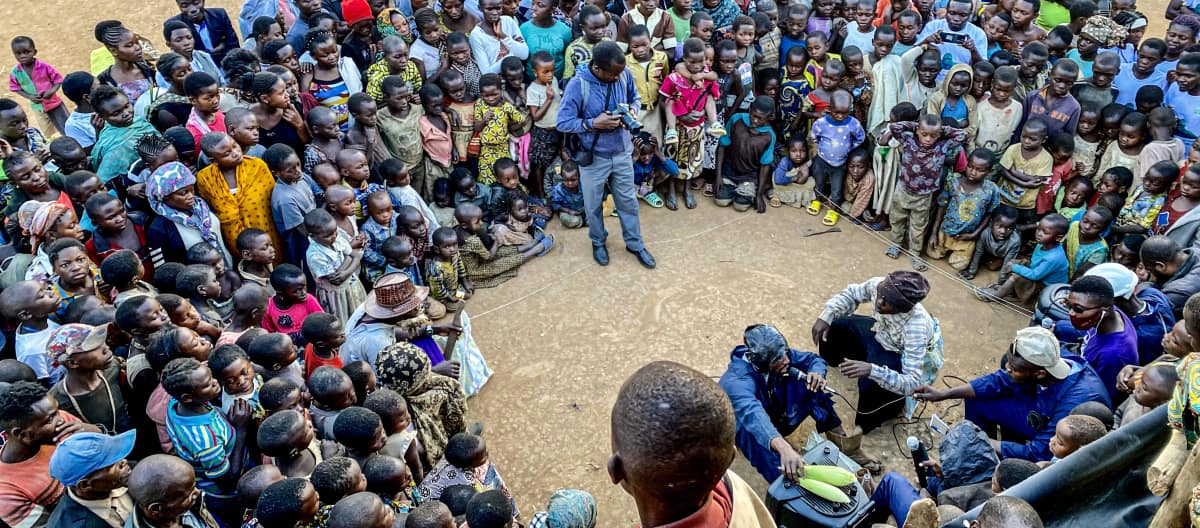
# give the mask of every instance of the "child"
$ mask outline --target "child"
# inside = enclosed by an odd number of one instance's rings
[[[312,140],[305,148],[302,161],[302,172],[315,180],[314,167],[320,163],[332,162],[343,147],[343,133],[339,127],[336,115],[328,107],[318,106],[309,111],[306,120]]]
[[[780,81],[779,112],[781,144],[790,146],[792,137],[805,138],[808,120],[804,119],[803,110],[804,104],[812,88],[804,74],[804,67],[808,60],[807,52],[803,46],[791,47],[785,56],[785,63],[782,77]]]
[[[1113,81],[1113,85],[1117,88],[1116,103],[1133,109],[1136,102],[1136,94],[1140,86],[1157,86],[1162,89],[1166,82],[1166,71],[1158,68],[1164,57],[1167,47],[1166,42],[1157,38],[1151,38],[1142,42],[1137,51],[1137,60],[1122,63],[1120,70]]]
[[[957,64],[949,69],[938,91],[930,95],[926,103],[925,111],[943,118],[950,118],[966,131],[969,139],[974,137],[979,127],[979,114],[975,98],[969,93],[973,83],[973,73],[970,66],[966,64]]]
[[[109,255],[124,249],[132,250],[145,267],[145,275],[153,275],[153,266],[150,256],[150,250],[147,245],[143,226],[130,220],[125,207],[120,199],[108,193],[97,193],[86,201],[85,210],[95,223],[95,229],[91,232],[92,236],[86,243],[89,255],[95,262],[101,262]]]
[[[426,177],[425,166],[425,152],[421,147],[420,120],[424,114],[414,106],[413,99],[416,95],[408,82],[404,82],[398,77],[393,76],[385,79],[383,83],[384,107],[377,113],[378,127],[390,159],[396,159],[411,175],[414,197],[431,197],[434,180]],[[386,176],[382,176],[387,187],[393,186]],[[378,172],[383,162],[372,164]]]
[[[1098,109],[1114,102],[1116,95],[1116,90],[1112,85],[1112,81],[1120,68],[1121,62],[1117,54],[1105,52],[1099,55],[1092,66],[1092,70],[1084,82],[1077,83],[1071,89],[1071,93],[1082,106],[1086,104],[1094,105]]]
[[[276,251],[274,246],[266,232],[256,228],[247,228],[238,235],[236,245],[240,255],[240,261],[237,267],[237,271],[244,284],[249,283],[255,283],[266,289],[269,295],[275,295],[274,291],[270,284],[270,276]]]
[[[1070,219],[1075,217],[1077,213],[1088,207],[1094,190],[1093,185],[1089,179],[1082,177],[1076,177],[1071,179],[1060,188],[1048,211],[1052,210]]]
[[[637,187],[637,193],[649,206],[657,208],[663,206],[663,201],[654,190],[655,186],[666,180],[678,177],[679,169],[677,164],[663,155],[658,147],[657,139],[646,132],[642,132],[633,138],[634,148],[634,182]],[[576,186],[578,181],[576,176]]]
[[[515,106],[502,98],[502,80],[498,74],[488,74],[480,77],[480,98],[474,105],[474,130],[481,144],[479,158],[479,182],[490,185],[496,181],[492,165],[501,158],[509,156],[509,140],[513,129],[519,128],[525,119],[524,114]]]
[[[1175,112],[1169,108],[1160,106],[1150,111],[1148,120],[1151,141],[1144,146],[1138,157],[1138,165],[1143,177],[1155,163],[1162,161],[1179,161],[1185,159],[1188,150],[1180,139],[1173,135],[1177,124]]]
[[[781,26],[782,34],[779,47],[780,57],[785,61],[791,50],[797,47],[802,48],[806,47],[807,27],[809,16],[809,8],[802,4],[791,3],[787,5],[784,15],[784,21]]]
[[[1098,165],[1098,152],[1101,140],[1100,117],[1100,106],[1090,102],[1082,102],[1079,119],[1074,137],[1074,151],[1072,155],[1074,166],[1073,170],[1076,174],[1089,178],[1096,178]]]
[[[841,204],[843,197],[843,189],[846,172],[846,162],[849,152],[859,147],[865,141],[865,132],[858,120],[851,116],[853,101],[851,94],[845,90],[835,89],[830,95],[828,113],[814,120],[810,133],[810,141],[816,144],[817,155],[812,161],[811,171],[820,200],[810,205],[808,212],[815,215],[819,210],[822,202],[830,207],[821,223],[830,226],[836,224],[839,214],[832,208]],[[822,89],[836,78],[838,61],[831,61],[827,74],[822,81]],[[831,191],[826,195],[826,184],[830,187]],[[823,90],[819,89],[812,94]]]
[[[251,429],[252,407],[246,400],[235,401],[225,416],[209,403],[222,395],[222,388],[214,379],[209,367],[191,358],[172,359],[163,370],[162,387],[172,398],[167,408],[166,429],[177,456],[192,465],[197,475],[196,487],[204,491],[206,505],[226,520],[236,515],[226,506],[234,503],[237,478],[255,464],[249,453],[248,433]]]
[[[399,160],[390,159],[385,161],[378,166],[378,173],[386,184],[387,192],[393,205],[400,206],[411,206],[419,209],[426,220],[431,226],[440,227],[437,217],[426,201],[413,185],[408,166]]]
[[[160,293],[155,298],[169,317],[168,322],[177,326],[190,329],[214,342],[221,334],[222,328],[204,321],[197,310],[193,307],[189,301],[178,295],[169,293]]]
[[[967,138],[965,130],[941,126],[941,118],[931,114],[923,114],[918,121],[893,122],[888,125],[888,133],[878,143],[885,146],[892,137],[899,141],[899,179],[901,184],[896,186],[892,199],[889,217],[891,224],[890,237],[892,244],[885,253],[888,258],[897,259],[906,242],[912,252],[911,259],[914,270],[923,271],[928,267],[917,257],[924,240],[932,202],[932,196],[941,186],[941,171],[948,153],[965,142]]]
[[[1072,279],[1077,278],[1080,271],[1087,267],[1108,262],[1108,244],[1102,237],[1109,229],[1113,222],[1113,215],[1106,207],[1096,206],[1087,210],[1078,221],[1071,222],[1063,244],[1068,263],[1068,276]]]
[[[1052,157],[1053,163],[1050,177],[1039,191],[1035,208],[1038,215],[1043,215],[1053,210],[1058,195],[1062,194],[1063,183],[1069,180],[1073,171],[1074,165],[1072,158],[1074,147],[1074,139],[1070,133],[1056,133],[1049,136],[1045,148]],[[1068,218],[1072,218],[1074,212],[1059,212]],[[1084,197],[1085,200],[1090,197],[1091,188]]]
[[[1178,375],[1173,364],[1163,362],[1151,364],[1140,370],[1138,375],[1134,378],[1132,397],[1119,406],[1114,413],[1114,430],[1122,425],[1131,423],[1138,418],[1170,400],[1175,386],[1179,379]],[[1173,330],[1184,328],[1186,323],[1180,320]]]
[[[355,401],[355,395],[352,381],[341,369],[330,366],[322,366],[315,369],[309,377],[307,384],[313,399],[310,408],[310,412],[319,437],[330,440],[334,440],[333,428],[336,418],[341,412],[354,405]]]
[[[482,75],[482,71],[474,58],[467,33],[453,32],[446,37],[446,46],[445,51],[447,59],[443,64],[443,69],[438,76],[443,82],[442,88],[456,103],[467,103],[473,106],[473,101],[479,97],[480,93],[479,81]],[[462,81],[460,93],[456,81],[452,84],[451,78],[444,75],[451,71],[455,72],[458,79]]]
[[[131,336],[131,357],[143,355],[149,344],[150,336],[157,332],[167,325],[171,320],[161,304],[154,297],[146,296],[138,296],[130,299],[118,307],[115,315],[114,324],[121,330]],[[12,297],[0,297],[3,301],[15,301],[19,299],[19,293]],[[131,365],[129,372],[129,379],[133,380],[136,373]],[[19,352],[21,331],[17,331],[17,344]],[[3,307],[13,306],[12,302],[4,302]],[[6,289],[5,293],[18,286],[14,285]],[[19,310],[13,311],[20,317]]]
[[[671,101],[671,105],[666,115],[666,129],[664,140],[666,145],[677,145],[673,159],[680,168],[678,179],[671,184],[666,204],[668,209],[677,210],[677,194],[682,191],[687,208],[693,209],[696,205],[687,184],[689,180],[699,177],[703,160],[702,137],[705,121],[712,123],[717,122],[716,99],[722,96],[714,79],[715,75],[708,71],[705,65],[705,46],[699,39],[692,38],[684,43],[684,57],[682,66],[678,66],[692,76],[692,80],[686,79],[678,70],[667,76],[660,87],[660,95]],[[722,126],[710,125],[709,135],[721,136],[725,133]]]
[[[773,176],[773,184],[769,192],[769,204],[773,207],[779,207],[786,204],[799,208],[805,207],[815,199],[814,185],[810,178],[810,163],[808,159],[808,151],[806,139],[802,136],[797,135],[789,138],[786,148],[786,154],[776,165]]]
[[[305,228],[309,235],[310,243],[306,257],[308,268],[317,280],[315,294],[323,309],[345,322],[366,297],[366,293],[357,275],[366,242],[365,236],[358,234],[352,238],[343,233],[339,233],[339,227],[333,216],[325,210],[316,209],[305,216]]]
[[[297,360],[299,356],[297,347],[286,334],[268,333],[261,329],[255,329],[247,332],[239,341],[239,346],[244,349],[254,365],[257,372],[268,382],[276,378],[284,378],[299,387],[304,387],[303,371]]]
[[[333,420],[332,433],[339,443],[346,447],[346,455],[363,465],[368,457],[374,454],[384,447],[387,439],[380,418],[376,413],[362,407],[352,406],[342,410]]]
[[[301,327],[301,333],[306,344],[304,350],[304,376],[307,380],[318,367],[329,366],[340,369],[344,366],[338,353],[340,346],[345,340],[345,331],[341,321],[334,316],[321,312],[315,312],[306,317]]]
[[[444,106],[444,93],[436,83],[427,83],[419,92],[424,113],[419,119],[418,126],[423,149],[426,153],[424,160],[424,176],[427,181],[435,182],[439,179],[444,179],[449,173],[451,165],[456,161],[457,149],[453,142],[454,138],[451,118]],[[427,200],[431,196],[422,196]]]
[[[232,344],[242,340],[243,336],[250,336],[252,330],[261,330],[260,324],[265,313],[270,297],[265,289],[255,284],[246,284],[235,292],[233,302],[234,313],[216,342],[218,346],[228,344]]]
[[[89,72],[79,71],[66,75],[61,83],[63,95],[74,104],[75,108],[70,113],[65,122],[64,136],[74,138],[82,148],[90,150],[96,139],[96,131],[91,124],[91,117],[96,113],[90,102],[90,92],[95,84],[95,78]]]
[[[245,156],[261,158],[267,148],[259,144],[260,131],[256,116],[250,110],[245,108],[235,107],[229,111],[225,118],[225,125],[229,135],[238,144]]]
[[[258,447],[283,476],[294,478],[309,478],[316,466],[322,462],[327,454],[332,457],[337,451],[333,442],[322,442],[316,439],[315,431],[310,421],[300,412],[289,409],[270,414],[259,427],[256,438]]]
[[[1071,133],[1075,131],[1080,110],[1079,104],[1071,94],[1070,89],[1078,76],[1078,66],[1072,61],[1059,61],[1051,69],[1049,82],[1038,91],[1027,93],[1024,102],[1024,117],[1026,121],[1036,117],[1046,122],[1048,134]]]
[[[481,490],[502,490],[507,496],[508,492],[506,485],[495,467],[489,459],[487,447],[482,437],[466,432],[456,434],[450,438],[446,445],[444,457],[436,463],[417,488],[423,500],[438,500],[447,487],[458,484],[472,485]]]
[[[556,62],[551,53],[542,51],[533,55],[530,62],[535,78],[526,89],[526,103],[533,125],[529,153],[529,162],[530,166],[529,179],[535,196],[544,197],[545,171],[560,157],[561,139],[556,127],[557,114],[560,103],[560,95],[556,90],[555,70]],[[630,67],[636,67],[638,63],[631,62]],[[646,94],[641,94],[645,103]]]
[[[583,197],[580,187],[580,173],[578,165],[571,159],[563,163],[559,169],[560,173],[560,182],[553,187],[550,197],[551,209],[557,216],[564,227],[571,229],[579,228],[585,225],[584,204]]]
[[[392,157],[385,145],[378,127],[378,105],[371,96],[360,92],[361,94],[351,94],[347,106],[354,123],[349,128],[344,139],[346,147],[350,147],[363,152],[370,166],[374,166],[384,160]]]
[[[1123,200],[1129,195],[1130,188],[1132,188],[1133,174],[1129,168],[1125,167],[1113,167],[1099,175],[1099,180],[1095,186],[1096,191],[1093,196],[1093,204],[1097,202],[1099,198],[1108,193],[1118,194]],[[1120,213],[1119,209],[1115,212]]]
[[[367,201],[368,220],[361,225],[361,232],[366,238],[366,243],[363,248],[363,268],[369,282],[373,284],[384,272],[386,261],[381,251],[384,240],[396,235],[396,222],[393,212],[392,200],[387,192],[377,191],[368,196]]]
[[[1170,193],[1165,207],[1161,210],[1159,219],[1155,221],[1154,234],[1163,235],[1186,214],[1200,204],[1200,166],[1192,164],[1189,168],[1185,169],[1180,177],[1178,188]],[[1161,216],[1166,215],[1165,221]]]
[[[407,514],[415,508],[413,480],[403,460],[394,457],[381,454],[377,454],[369,457],[364,461],[362,470],[367,480],[367,491],[378,495],[385,505],[393,510],[397,514]]]
[[[631,28],[637,25],[646,27],[651,49],[659,50],[673,50],[676,45],[676,38],[675,23],[665,10],[659,8],[659,3],[651,0],[635,1],[633,9],[628,9],[618,22],[615,39],[624,51],[628,51],[632,46]]]
[[[358,360],[345,365],[342,369],[351,379],[353,384],[356,397],[356,404],[361,406],[368,394],[373,393],[378,387],[378,379],[374,372],[374,367],[368,362],[364,360]]]
[[[45,250],[54,271],[51,283],[60,300],[58,309],[55,314],[56,320],[63,321],[67,310],[75,300],[83,296],[102,295],[110,289],[102,280],[99,271],[91,262],[82,243],[72,238],[58,239]]]
[[[1067,283],[1069,265],[1061,243],[1068,230],[1068,221],[1060,215],[1053,213],[1042,218],[1037,225],[1035,239],[1037,245],[1029,266],[1011,263],[1007,269],[1012,273],[1006,281],[995,286],[976,290],[976,297],[986,302],[1012,296],[1025,305],[1032,301],[1045,285]]]
[[[1114,232],[1121,234],[1145,233],[1153,229],[1160,218],[1159,214],[1166,201],[1167,194],[1179,172],[1178,165],[1172,161],[1161,161],[1150,168],[1141,184],[1134,188],[1125,207],[1120,212]]]
[[[841,88],[849,91],[853,97],[854,105],[852,114],[861,124],[866,122],[872,97],[872,77],[866,72],[863,52],[855,47],[847,47],[842,49],[842,58],[846,71],[840,84]]]
[[[979,148],[972,152],[968,159],[967,170],[961,175],[953,172],[946,178],[943,191],[937,198],[938,209],[935,214],[934,235],[925,251],[931,258],[938,259],[948,256],[948,262],[957,272],[967,270],[974,255],[976,242],[988,226],[989,220],[1000,201],[999,190],[996,184],[985,178],[992,173],[995,163],[995,156],[989,149]]]
[[[1023,233],[1033,228],[1036,221],[1036,204],[1039,191],[1052,174],[1053,158],[1043,147],[1047,137],[1047,125],[1042,119],[1031,119],[1026,122],[1021,132],[1019,144],[1009,146],[1000,160],[998,171],[1003,180],[999,183],[1002,199],[1004,203],[1018,210],[1018,232]]]
[[[207,363],[210,370],[222,388],[221,401],[221,412],[228,414],[236,401],[246,401],[257,416],[262,418],[265,414],[259,403],[259,391],[263,382],[261,376],[257,375],[246,353],[240,348],[235,345],[222,345],[213,350]]]
[[[859,0],[851,3],[847,7],[852,13],[854,25],[848,26],[847,34],[843,39],[843,49],[853,46],[861,50],[868,50],[872,48],[872,42],[875,32],[875,26],[873,22],[875,18],[876,2],[869,0]]]
[[[316,208],[316,202],[311,186],[305,181],[298,156],[288,145],[280,143],[270,146],[262,157],[277,180],[271,195],[272,209],[272,216],[279,233],[285,262],[300,263],[307,248],[307,239],[302,228],[304,214]]]
[[[352,221],[360,221],[366,218],[365,209],[366,198],[371,193],[385,190],[381,184],[368,182],[371,172],[371,168],[366,152],[357,148],[345,148],[339,152],[336,158],[336,164],[344,185],[350,188],[353,192],[352,210],[350,214]],[[327,205],[333,204],[334,200],[327,195]],[[349,234],[353,235],[352,230],[347,230]],[[339,225],[347,225],[339,221]]]
[[[805,76],[810,86],[819,86],[825,69],[829,64],[831,60],[841,60],[840,55],[829,53],[829,38],[826,33],[814,32],[810,29],[806,38],[806,48],[809,55],[809,60],[805,67]],[[812,19],[809,21],[811,27]]]
[[[581,36],[567,46],[564,56],[565,61],[562,76],[564,82],[574,77],[576,68],[583,64],[591,62],[592,48],[605,38],[608,25],[608,15],[600,9],[588,4],[580,8],[578,16],[578,24]]]
[[[61,134],[68,135],[66,126],[68,118],[67,110],[62,100],[56,93],[64,81],[63,76],[52,66],[37,58],[38,51],[32,38],[25,36],[17,36],[11,42],[11,49],[17,62],[10,72],[10,91],[28,100],[39,122],[39,128],[47,129],[50,124]]]
[[[1015,230],[1016,222],[1016,212],[1010,207],[1001,205],[994,210],[989,228],[983,231],[976,245],[969,265],[966,269],[959,272],[960,276],[967,280],[971,280],[975,278],[981,265],[993,270],[1005,270],[1009,268],[1009,264],[1016,258],[1021,245],[1019,237],[1012,236]],[[996,283],[1002,283],[1006,281],[1008,272],[1001,271]]]
[[[186,77],[184,83],[184,91],[193,107],[185,126],[192,134],[197,150],[201,148],[200,138],[211,132],[227,132],[224,113],[220,109],[220,86],[215,78],[205,72],[194,72]]]
[[[846,200],[841,207],[849,213],[852,221],[856,223],[870,222],[873,218],[869,210],[875,187],[875,179],[871,166],[871,158],[866,149],[861,146],[850,152],[847,161],[847,178],[845,188]]]
[[[763,9],[761,5],[751,17],[755,26],[755,45],[754,50],[759,60],[755,68],[756,75],[768,69],[777,69],[780,64],[780,49],[781,32],[777,24],[778,16],[778,7],[773,0],[768,0],[762,4],[770,9]]]
[[[187,259],[189,264],[198,264],[210,267],[214,274],[217,281],[221,288],[211,298],[207,308],[215,311],[222,320],[230,316],[233,310],[231,302],[233,294],[242,286],[242,280],[235,271],[229,269],[227,263],[232,261],[223,246],[219,248],[207,242],[202,242],[188,248]]]
[[[432,241],[433,257],[428,261],[425,276],[430,286],[430,293],[432,297],[445,305],[448,311],[456,311],[461,305],[463,300],[470,297],[474,288],[467,276],[464,264],[458,252],[459,248],[458,237],[453,228],[443,227],[433,232]],[[515,200],[522,204],[524,200]]]
[[[1049,443],[1049,448],[1053,456],[1050,463],[1059,461],[1085,446],[1103,437],[1107,431],[1103,423],[1095,417],[1082,415],[1069,415],[1059,420],[1055,428],[1055,433]]]
[[[402,85],[410,85],[410,95],[420,90],[426,77],[426,68],[420,60],[411,60],[409,46],[404,39],[393,34],[379,42],[379,49],[382,57],[370,65],[363,74],[367,78],[366,91],[380,105],[384,104],[387,97],[382,85],[384,80],[388,77],[397,77]],[[388,38],[393,36],[397,38]]]
[[[659,94],[665,75],[669,70],[668,54],[652,46],[649,32],[645,27],[639,25],[631,28],[629,32],[629,53],[626,57],[627,66],[633,74],[633,80],[643,107],[638,111],[638,120],[643,124],[643,131],[654,137],[661,137],[663,130],[663,115],[659,104]],[[674,50],[673,44],[669,49]]]
[[[222,284],[218,281],[213,267],[201,264],[190,264],[176,278],[176,290],[196,308],[204,320],[210,324],[219,325],[225,319],[213,306],[213,302],[222,290]],[[232,314],[232,303],[228,303],[231,312]]]
[[[113,304],[118,305],[131,297],[143,295],[158,295],[157,290],[151,285],[142,280],[145,270],[137,254],[130,250],[112,251],[101,263],[100,270],[100,275],[104,283],[112,287],[114,293]]]
[[[754,69],[761,59],[753,46],[756,35],[756,25],[751,17],[742,15],[735,18],[731,24],[729,36],[736,45],[736,56],[738,57],[737,74],[748,96],[743,104],[747,105],[754,100]],[[742,112],[748,109],[743,106],[734,108],[734,112]]]
[[[269,300],[260,326],[269,332],[287,334],[299,346],[306,341],[301,335],[303,323],[309,316],[323,311],[315,296],[307,294],[307,278],[298,266],[288,263],[280,265],[271,272],[270,281],[275,293]]]
[[[47,344],[54,330],[60,327],[58,323],[50,319],[59,307],[59,299],[51,285],[39,281],[30,280],[14,283],[0,292],[0,307],[6,320],[16,323],[15,340],[15,354],[17,359],[32,368],[39,380],[44,384],[57,383],[64,373],[62,368],[52,368],[52,364],[47,352]]]

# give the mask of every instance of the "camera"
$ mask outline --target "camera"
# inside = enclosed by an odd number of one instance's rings
[[[612,112],[612,114],[620,118],[621,124],[633,134],[635,135],[641,131],[643,127],[642,123],[639,121],[631,111],[629,104],[619,104]]]

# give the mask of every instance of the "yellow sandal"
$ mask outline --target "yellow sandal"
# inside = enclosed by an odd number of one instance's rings
[[[819,214],[822,207],[821,201],[817,200],[812,200],[806,210],[809,214],[815,216]]]
[[[822,224],[826,226],[835,226],[839,218],[839,214],[831,209],[826,212],[826,214],[822,220]]]

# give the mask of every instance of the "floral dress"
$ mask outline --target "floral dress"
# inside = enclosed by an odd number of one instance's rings
[[[479,133],[480,146],[479,165],[479,176],[478,181],[486,185],[490,185],[495,182],[492,165],[501,158],[511,157],[510,139],[511,135],[509,131],[510,125],[518,125],[524,122],[524,114],[511,103],[505,100],[499,107],[489,107],[481,99],[475,102],[474,115],[474,121],[484,120],[487,112],[491,110],[494,115],[492,119],[487,121],[483,128]]]
[[[782,128],[779,132],[779,139],[776,143],[776,158],[786,157],[789,141],[792,136],[806,134],[806,130],[803,126],[793,131],[789,125],[795,120],[800,119],[804,101],[811,90],[810,86],[805,78],[802,76],[797,79],[788,78],[784,77],[781,81],[779,93],[779,111]]]

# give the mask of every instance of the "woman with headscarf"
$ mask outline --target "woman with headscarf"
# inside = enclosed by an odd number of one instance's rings
[[[1122,41],[1108,48],[1102,49],[1101,52],[1111,51],[1118,54],[1123,64],[1131,64],[1137,62],[1137,49],[1147,28],[1148,20],[1144,14],[1136,11],[1122,11],[1112,15],[1112,20],[1124,28],[1126,32],[1125,37]]]
[[[735,18],[742,15],[742,11],[733,0],[695,0],[693,4],[693,12],[704,12],[709,14],[713,18],[714,28],[719,31],[728,29],[732,24]]]
[[[818,354],[847,377],[859,380],[859,399],[857,405],[856,428],[847,438],[852,444],[865,432],[870,432],[905,408],[908,417],[915,410],[916,402],[911,395],[915,389],[934,381],[942,365],[942,340],[938,321],[926,311],[921,302],[929,294],[930,284],[919,272],[899,270],[882,277],[875,277],[859,284],[852,284],[828,300],[812,329],[813,342],[818,346]],[[855,315],[856,308],[862,303],[872,303],[872,316]]]
[[[29,237],[31,250],[34,258],[25,274],[25,280],[37,280],[48,282],[55,274],[51,261],[45,250],[52,242],[62,238],[74,238],[83,242],[83,231],[79,226],[78,220],[72,207],[59,201],[51,202],[27,201],[18,210],[18,221],[24,235]]]
[[[210,244],[221,252],[228,266],[233,266],[221,233],[221,224],[206,202],[198,197],[195,192],[196,178],[186,166],[179,162],[170,162],[158,168],[151,174],[146,183],[146,196],[155,215],[146,230],[147,243],[151,250],[151,259],[156,267],[168,262],[187,262],[186,256],[188,248],[202,242]]]
[[[1125,28],[1108,17],[1097,15],[1088,18],[1077,37],[1077,46],[1066,53],[1065,57],[1077,63],[1080,69],[1079,79],[1087,79],[1092,77],[1093,65],[1100,50],[1118,47],[1125,40],[1127,32]]]
[[[586,491],[571,489],[560,489],[554,493],[548,502],[546,510],[535,513],[529,524],[529,528],[592,528],[596,527],[597,509],[594,497]]]
[[[422,349],[411,343],[400,341],[385,348],[378,353],[375,365],[379,386],[394,390],[404,396],[408,403],[413,422],[416,426],[420,440],[430,461],[440,461],[450,436],[465,431],[465,395],[458,380],[432,372],[429,356]]]

